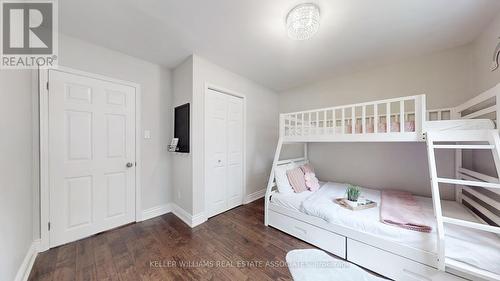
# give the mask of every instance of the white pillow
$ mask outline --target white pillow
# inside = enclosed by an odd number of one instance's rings
[[[282,165],[276,167],[275,170],[275,178],[278,190],[281,193],[287,194],[288,193],[294,193],[294,191],[292,187],[289,182],[286,172],[289,170],[293,169],[297,166],[291,162],[290,164]]]

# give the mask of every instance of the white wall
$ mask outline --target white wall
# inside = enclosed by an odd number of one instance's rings
[[[410,59],[397,63],[346,75],[333,77],[305,86],[280,93],[280,112],[286,112],[396,97],[420,94],[427,94],[427,108],[435,108],[455,106],[477,94],[472,76],[472,45],[466,45],[461,47]],[[416,194],[430,196],[430,187],[425,145],[413,143],[407,144],[357,143],[310,144],[310,158],[318,169],[319,176],[324,180],[334,180],[354,183],[375,188],[393,188],[409,190]],[[442,176],[454,176],[454,163],[453,152],[439,152],[439,168]],[[453,189],[446,188],[442,190],[443,197],[451,199],[454,195]],[[290,149],[286,153],[293,154]]]
[[[0,70],[0,130],[1,134],[0,141],[0,226],[0,280],[13,280],[27,252],[33,241],[33,169],[33,137],[31,71],[9,70]]]
[[[246,96],[246,108],[247,112],[246,129],[246,177],[246,195],[265,189],[270,171],[278,137],[278,95],[272,91],[265,88],[243,77],[222,68],[194,54],[193,59],[194,63],[193,118],[192,150],[193,154],[193,205],[192,214],[198,214],[204,211],[204,163],[204,141],[203,137],[204,127],[204,99],[205,83],[237,92]]]
[[[171,153],[173,157],[172,173],[173,177],[173,199],[175,204],[185,210],[192,210],[192,201],[193,193],[192,184],[193,180],[192,171],[192,146],[190,143],[191,153]],[[192,107],[193,94],[193,57],[191,56],[173,70],[173,107],[175,107],[190,102]],[[191,106],[190,115],[190,119],[192,124],[193,109]],[[192,126],[190,126],[191,136],[193,130]],[[171,115],[174,116],[173,108]],[[172,118],[172,125],[173,123],[173,116]],[[190,141],[192,142],[192,137]]]
[[[472,46],[473,51],[474,71],[476,82],[476,89],[480,92],[491,88],[500,82],[500,68],[493,72],[490,71],[490,67],[493,57],[494,50],[499,42],[500,44],[500,13],[474,42]]]
[[[471,76],[473,72],[472,67],[471,46],[467,45],[457,48],[410,59],[393,64],[340,76],[336,76],[280,93],[280,112],[284,112],[361,102],[380,99],[421,94],[427,94],[427,104],[429,108],[437,108],[450,106],[461,103],[474,95],[474,82]]]

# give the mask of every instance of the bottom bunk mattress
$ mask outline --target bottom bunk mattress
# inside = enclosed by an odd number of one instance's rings
[[[361,197],[377,202],[378,206],[373,208],[356,211],[346,209],[333,202],[334,199],[344,197],[347,184],[327,182],[317,192],[306,192],[295,194],[281,194],[277,192],[272,195],[271,202],[277,205],[293,210],[302,212],[308,215],[321,218],[332,224],[340,225],[408,246],[430,252],[436,252],[436,225],[431,198],[414,196],[422,209],[424,221],[422,223],[432,227],[432,231],[428,233],[419,232],[405,229],[391,225],[385,224],[380,221],[380,203],[381,193],[377,190],[365,188],[361,188]],[[496,235],[491,233],[453,225],[445,224],[445,251],[447,257],[493,273],[500,274],[500,238]],[[477,220],[464,206],[454,201],[442,200],[442,207],[444,216],[476,222]]]

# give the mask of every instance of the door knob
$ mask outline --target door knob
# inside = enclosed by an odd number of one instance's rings
[[[134,164],[130,162],[129,161],[126,165],[127,168],[130,168],[134,166]]]

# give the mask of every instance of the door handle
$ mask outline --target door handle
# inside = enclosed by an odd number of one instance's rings
[[[127,168],[130,168],[134,166],[134,164],[130,162],[129,161],[126,165]]]

